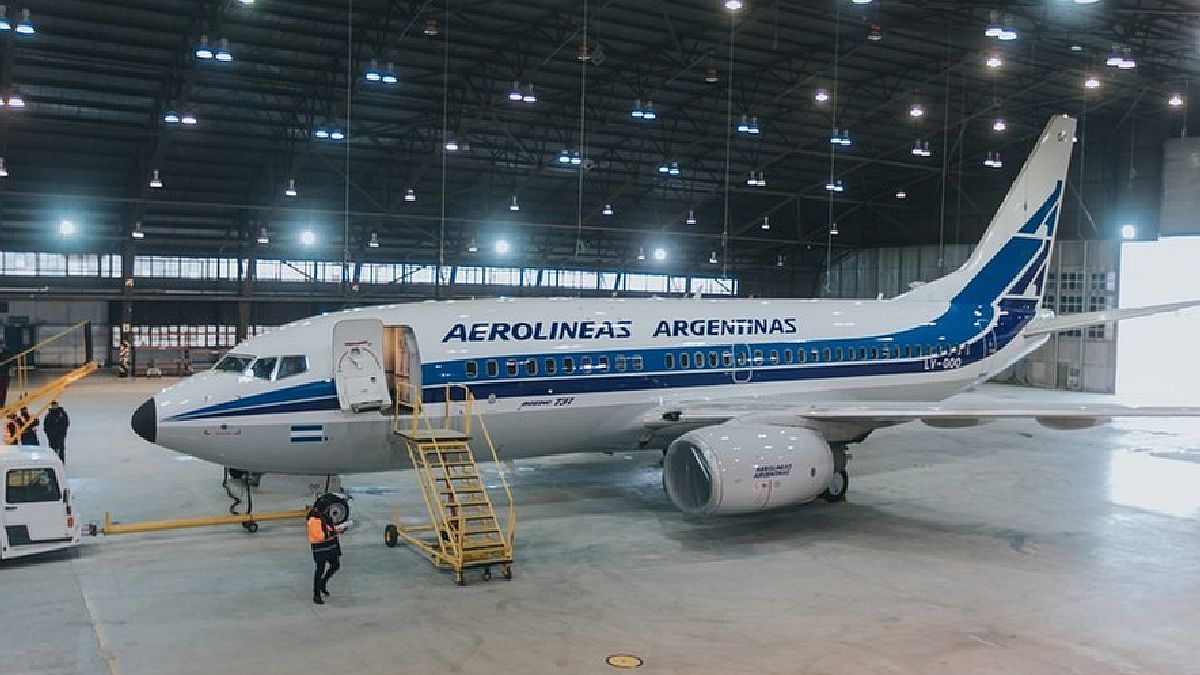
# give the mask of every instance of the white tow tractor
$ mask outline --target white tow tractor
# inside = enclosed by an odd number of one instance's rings
[[[4,510],[0,513],[0,560],[47,552],[75,546],[80,542],[81,527],[74,514],[64,466],[55,453],[46,448],[34,446],[0,446],[0,473],[5,478],[0,500]]]

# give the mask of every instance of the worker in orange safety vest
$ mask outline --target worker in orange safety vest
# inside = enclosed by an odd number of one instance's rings
[[[313,581],[313,603],[324,604],[323,596],[330,595],[327,586],[328,581],[340,568],[341,551],[338,536],[342,530],[335,526],[328,515],[326,507],[319,499],[308,512],[306,520],[307,533],[315,565]]]

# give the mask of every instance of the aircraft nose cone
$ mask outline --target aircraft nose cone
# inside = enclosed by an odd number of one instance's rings
[[[156,406],[153,398],[150,398],[135,410],[131,418],[131,428],[140,437],[152,443],[156,440]]]

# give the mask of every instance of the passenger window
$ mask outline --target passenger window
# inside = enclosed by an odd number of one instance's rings
[[[555,374],[557,367],[557,362],[555,358],[551,357],[545,359],[545,370],[546,374],[551,375]]]
[[[753,364],[760,366],[764,364],[763,351],[761,350],[754,350]]]
[[[783,360],[785,364],[789,364],[793,363],[794,359],[794,354],[792,349],[788,348],[783,351]],[[802,358],[803,350],[798,351]]]
[[[906,358],[910,358],[911,356],[911,346],[910,345],[904,347],[904,357]]]
[[[880,357],[880,352],[878,347],[871,347],[871,356],[872,360],[878,360]]]
[[[859,347],[859,360],[867,360],[868,355],[868,351],[866,347]]]
[[[714,351],[709,353],[709,367],[715,368],[719,366],[719,358],[718,353]]]
[[[797,361],[800,363],[805,363],[807,354],[805,350],[801,348],[796,351]],[[816,353],[814,349],[814,355]]]
[[[736,356],[736,360],[737,366],[742,367],[747,366],[748,356],[744,351],[739,351]]]
[[[688,369],[691,367],[690,362],[690,353],[684,352],[679,355],[679,367],[682,369]]]
[[[563,372],[569,374],[574,372],[575,368],[575,362],[573,357],[564,357],[563,362]]]
[[[490,360],[486,362],[486,372],[488,377],[496,377],[498,374],[498,363],[494,360]]]
[[[607,372],[609,364],[608,357],[603,355],[597,357],[596,370],[602,372]]]
[[[478,375],[478,364],[475,360],[467,361],[465,365],[466,377],[471,378],[476,378]],[[282,373],[282,367],[281,370]]]
[[[698,351],[694,353],[693,362],[694,367],[699,368],[703,368],[705,365],[705,360],[704,353]]]
[[[769,353],[769,360],[772,365],[778,364],[780,359],[779,351],[775,349],[771,349]]]
[[[837,361],[841,361],[844,360],[843,348],[839,347],[835,351]],[[849,353],[852,358],[853,354],[853,348],[849,348]]]
[[[283,356],[280,361],[276,379],[279,380],[289,377],[307,372],[308,368],[306,356]]]
[[[589,356],[582,356],[580,360],[580,370],[584,372],[590,372],[592,369],[592,358]]]
[[[623,355],[619,355],[615,357],[615,367],[618,372],[625,372],[626,368],[626,357]]]
[[[270,380],[278,359],[274,357],[260,358],[255,361],[251,368],[253,376],[258,379]]]
[[[6,502],[10,504],[60,501],[61,495],[55,473],[51,468],[38,468],[34,469],[16,469],[8,471],[6,477]]]
[[[827,362],[831,361],[831,349],[827,347],[827,348],[824,349],[824,360]]]
[[[538,374],[538,367],[536,359],[531,358],[526,361],[526,367],[527,375],[534,376]]]
[[[668,353],[664,355],[664,367],[669,370],[670,370],[675,368],[675,357],[673,353]]]
[[[722,361],[724,366],[727,367],[731,366],[732,362],[732,353],[727,351],[722,353]]]
[[[509,377],[514,377],[517,375],[518,367],[517,361],[514,359],[510,359],[506,361],[506,372]]]
[[[632,356],[632,369],[635,371],[642,371],[644,366],[643,356],[638,355]]]

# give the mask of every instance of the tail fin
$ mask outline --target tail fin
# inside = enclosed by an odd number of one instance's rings
[[[1076,119],[1062,115],[1051,118],[971,257],[958,270],[902,295],[897,299],[956,301],[991,304],[1004,296],[1016,296],[1040,301],[1047,259],[1052,248],[1064,189],[1066,174],[1073,148]]]

